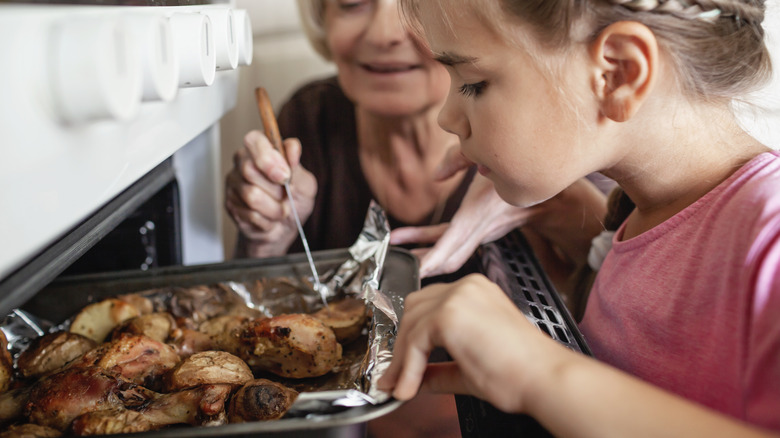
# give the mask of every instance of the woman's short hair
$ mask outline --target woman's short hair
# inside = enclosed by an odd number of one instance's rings
[[[307,37],[315,51],[327,60],[332,60],[332,55],[328,46],[324,24],[325,0],[297,0],[302,27]]]

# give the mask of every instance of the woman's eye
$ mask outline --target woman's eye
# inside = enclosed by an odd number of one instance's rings
[[[484,90],[487,85],[486,81],[480,81],[480,82],[468,84],[464,84],[459,88],[459,92],[463,95],[467,97],[476,97],[480,95]]]

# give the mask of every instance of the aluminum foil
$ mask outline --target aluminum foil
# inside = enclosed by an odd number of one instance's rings
[[[299,391],[300,395],[288,413],[288,417],[323,417],[352,407],[381,404],[391,399],[388,394],[376,389],[374,385],[389,365],[392,355],[392,346],[403,305],[403,298],[386,294],[379,287],[386,254],[389,247],[390,230],[386,215],[380,206],[372,201],[366,216],[364,227],[356,242],[349,248],[350,258],[337,267],[322,275],[328,298],[355,296],[365,300],[373,317],[366,335],[344,346],[343,363],[341,368],[325,376],[311,379],[275,379]],[[250,315],[270,317],[284,313],[298,312],[311,313],[322,306],[319,294],[312,289],[312,278],[266,278],[251,282],[237,282],[229,281],[199,287],[216,291],[223,304],[245,306]],[[9,347],[14,354],[22,351],[32,339],[54,329],[68,329],[69,320],[57,326],[17,308],[0,322],[0,326],[9,341]],[[176,287],[139,292],[161,306],[166,306],[179,297],[176,293]],[[192,303],[193,308],[201,308],[200,304]],[[200,288],[185,288],[191,290]]]

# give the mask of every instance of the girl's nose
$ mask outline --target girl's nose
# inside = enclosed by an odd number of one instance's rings
[[[447,97],[445,103],[439,113],[437,122],[445,131],[457,135],[461,141],[469,137],[471,133],[468,119],[463,112],[457,105],[458,98],[457,95],[454,99],[451,92]]]
[[[399,44],[408,38],[407,33],[401,22],[398,9],[397,0],[376,0],[376,6],[371,20],[366,33],[366,37],[369,42],[380,47],[391,47]]]

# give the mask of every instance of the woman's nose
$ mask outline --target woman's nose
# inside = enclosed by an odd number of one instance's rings
[[[366,38],[373,44],[382,47],[390,47],[399,44],[409,37],[402,24],[398,9],[397,0],[377,0],[375,10],[366,33]]]
[[[446,131],[456,135],[462,140],[463,140],[469,137],[471,133],[468,119],[463,112],[457,105],[457,97],[453,98],[451,93],[447,98],[439,113],[437,121],[440,126]]]

